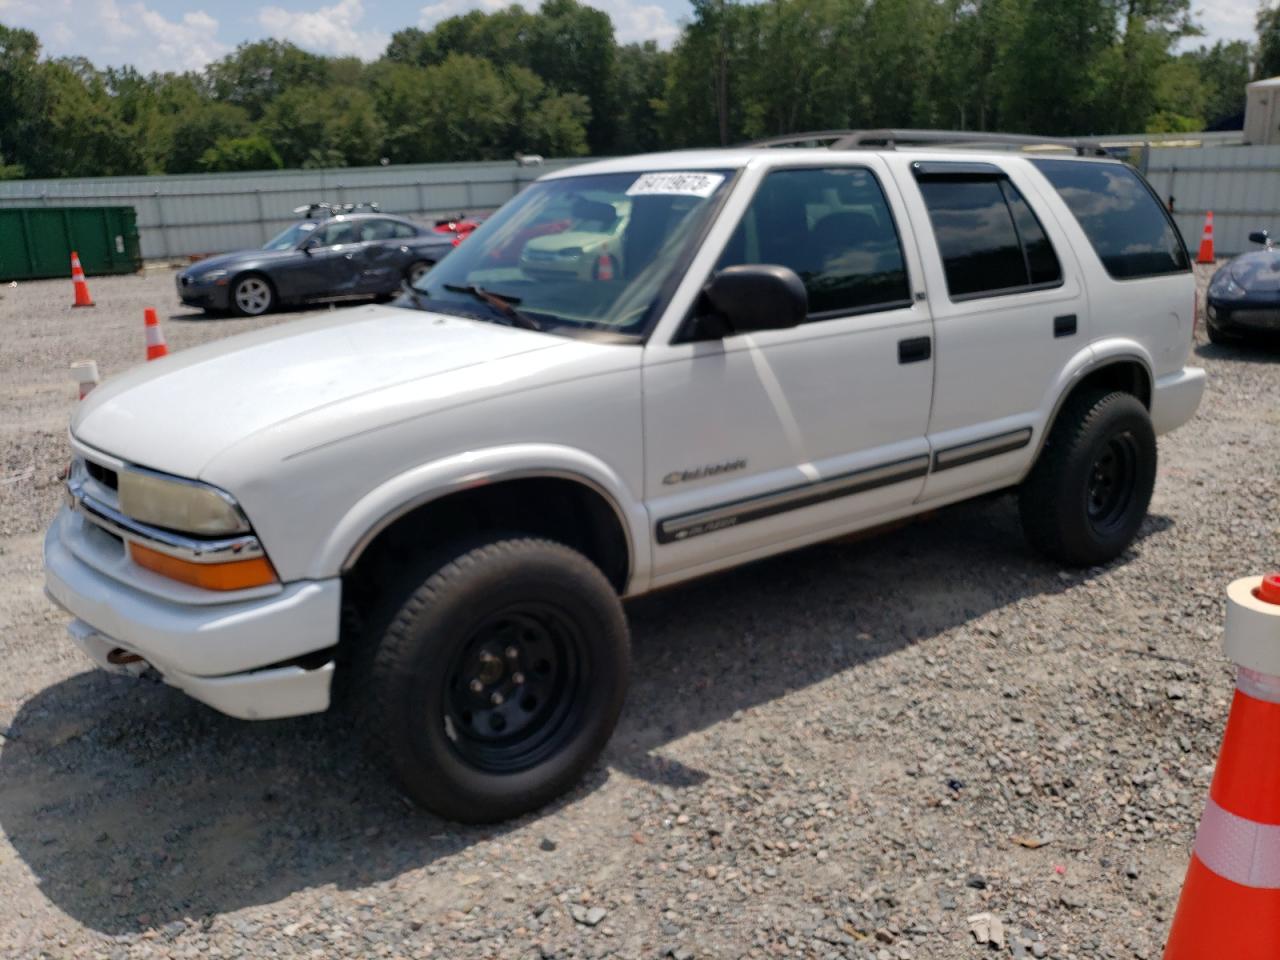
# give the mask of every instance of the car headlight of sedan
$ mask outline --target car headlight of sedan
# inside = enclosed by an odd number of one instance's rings
[[[1242,286],[1235,281],[1229,270],[1224,268],[1212,280],[1209,291],[1211,295],[1225,299],[1238,299],[1244,297],[1247,292]]]
[[[120,472],[118,480],[118,497],[120,510],[129,517],[142,523],[184,533],[206,536],[219,536],[250,532],[250,527],[243,513],[230,495],[210,485],[168,476],[134,468],[129,468]]]

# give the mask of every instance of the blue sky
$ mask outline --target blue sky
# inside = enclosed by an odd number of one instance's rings
[[[130,64],[144,71],[196,69],[230,51],[241,41],[271,36],[288,39],[311,51],[374,58],[381,52],[393,30],[412,25],[428,28],[446,17],[472,9],[500,9],[508,0],[221,0],[0,0],[0,23],[36,30],[49,55],[84,55],[100,66]],[[611,15],[620,41],[653,39],[663,46],[670,46],[690,10],[687,0],[586,0]],[[1256,0],[1192,0],[1199,20],[1210,40],[1252,38]],[[536,7],[539,0],[526,0],[527,7]]]

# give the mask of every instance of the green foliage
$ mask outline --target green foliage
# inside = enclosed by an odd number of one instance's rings
[[[730,143],[805,129],[929,126],[1068,134],[1193,130],[1241,111],[1248,77],[1280,74],[1280,0],[1265,0],[1258,14],[1259,44],[1225,43],[1176,54],[1181,39],[1197,33],[1187,0],[692,0],[690,17],[670,52],[648,43],[619,45],[609,15],[581,0],[542,0],[537,8],[515,5],[448,18],[427,31],[413,26],[394,33],[383,56],[369,64],[352,57],[323,57],[277,39],[246,43],[198,73],[144,75],[129,67],[100,70],[84,58],[43,60],[36,34],[0,25],[0,178],[269,169],[511,158],[515,153],[612,155],[677,147]]]
[[[199,168],[206,172],[252,171],[258,170],[281,169],[284,165],[280,156],[270,141],[260,133],[241,137],[219,137],[213,146],[204,151],[199,160]]]

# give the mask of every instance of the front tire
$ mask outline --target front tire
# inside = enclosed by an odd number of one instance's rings
[[[432,269],[433,265],[430,261],[420,260],[412,263],[406,268],[405,275],[405,280],[410,286],[414,286]]]
[[[413,592],[395,614],[373,653],[368,689],[363,691],[367,729],[409,796],[443,818],[470,823],[496,822],[535,810],[571,788],[600,755],[615,726],[624,699],[630,658],[629,636],[621,605],[606,577],[585,557],[560,543],[515,537],[458,549]]]
[[[237,278],[232,288],[230,300],[232,309],[240,316],[260,316],[269,312],[274,308],[276,299],[275,291],[268,279],[260,274],[251,273]]]
[[[1031,545],[1050,558],[1070,566],[1093,566],[1111,561],[1131,544],[1145,516],[1154,487],[1157,459],[1155,434],[1147,410],[1134,395],[1119,391],[1091,390],[1071,398],[1058,417],[1036,463],[1019,492],[1019,507],[1024,531]]]

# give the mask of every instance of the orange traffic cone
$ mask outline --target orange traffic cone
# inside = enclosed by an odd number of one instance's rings
[[[146,343],[146,359],[149,361],[166,356],[168,353],[167,346],[162,329],[159,323],[155,308],[147,307],[144,312]]]
[[[1163,960],[1206,960],[1219,957],[1234,960],[1272,960],[1280,955],[1280,574],[1238,580],[1229,585],[1224,650],[1238,668],[1237,684],[1218,761]]]
[[[74,290],[74,300],[73,307],[91,307],[95,306],[91,298],[83,270],[77,252],[71,251],[71,265]]]
[[[596,269],[596,280],[608,282],[613,281],[615,273],[614,268],[614,261],[611,255],[607,252],[601,254],[597,260]]]
[[[1212,211],[1207,211],[1197,258],[1197,263],[1204,264],[1210,264],[1215,263],[1213,230],[1214,216]]]

